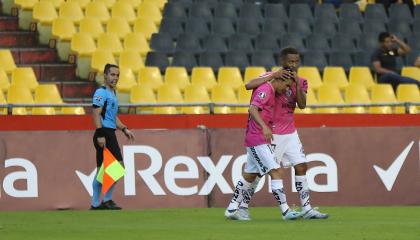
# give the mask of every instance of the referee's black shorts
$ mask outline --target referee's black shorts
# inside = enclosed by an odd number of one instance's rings
[[[123,161],[123,160],[121,152],[115,132],[115,129],[109,128],[103,128],[103,133],[105,137],[106,142],[105,145],[110,151],[113,155],[118,161]],[[96,151],[96,157],[97,167],[101,167],[103,160],[103,148],[98,145],[97,141],[98,135],[96,131],[93,137],[93,141]]]

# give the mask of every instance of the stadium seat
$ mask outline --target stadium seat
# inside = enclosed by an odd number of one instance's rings
[[[74,2],[64,2],[60,5],[59,12],[59,16],[63,18],[67,18],[71,20],[76,24],[80,24],[78,23],[84,18],[84,14],[82,9],[79,4],[80,3]]]
[[[157,103],[183,103],[183,96],[182,98],[181,92],[177,87],[165,84],[160,87],[159,87],[157,95]],[[176,107],[155,107],[154,112],[154,113],[159,114],[174,114],[179,113],[179,112]]]
[[[239,16],[237,16],[237,11],[234,5],[230,3],[224,2],[219,2],[219,4],[215,7],[214,16],[216,18],[224,18],[235,19]]]
[[[398,32],[399,33],[399,37],[408,38],[412,33],[411,29],[410,24],[404,21],[405,20],[391,19],[388,24],[388,28],[390,32],[394,33]]]
[[[126,3],[130,5],[133,9],[137,8],[142,2],[142,0],[118,0],[118,2]],[[155,6],[156,8],[156,5],[152,5]]]
[[[114,64],[116,64],[116,61],[112,53],[112,52],[105,50],[95,50],[97,51],[93,52],[91,60],[91,68],[96,72],[102,73],[102,72],[104,68],[107,63]]]
[[[209,51],[211,52],[205,52],[200,54],[199,57],[199,65],[201,66],[210,67],[215,71],[216,71],[221,67],[224,65],[222,58],[220,54],[220,53]]]
[[[288,23],[288,33],[300,35],[299,36],[305,37],[311,34],[312,32],[310,25],[304,18],[291,18]]]
[[[120,40],[116,34],[107,32],[108,33],[102,33],[98,38],[97,50],[101,50],[108,51],[112,52],[114,56],[119,56],[120,53],[123,49],[123,47]]]
[[[21,67],[13,70],[11,80],[11,85],[18,86],[23,86],[26,88],[30,89],[31,91],[35,91],[35,89],[38,85],[38,82],[33,69],[30,67]]]
[[[257,52],[253,52],[251,56],[251,65],[254,66],[262,66],[268,69],[272,67],[277,65],[273,54],[271,51],[255,51]]]
[[[76,32],[76,29],[72,21],[66,18],[57,18],[53,20],[52,25],[52,36],[55,38],[66,41],[70,41],[72,37]]]
[[[366,19],[363,23],[363,32],[366,34],[374,34],[377,36],[378,36],[380,32],[386,32],[386,23],[378,19]]]
[[[110,9],[111,9],[111,8],[114,4],[116,1],[117,0],[95,0],[95,2],[100,2],[104,3],[107,8]]]
[[[7,102],[4,95],[2,91],[0,91],[0,104],[7,104]],[[6,107],[4,108],[0,108],[0,115],[7,115],[7,109]]]
[[[129,51],[133,51],[138,53],[143,57],[147,56],[146,55],[150,50],[149,45],[143,33],[136,32],[134,33],[129,33],[125,36],[124,41],[124,50]]]
[[[349,84],[358,84],[363,85],[368,89],[369,89],[375,84],[371,73],[369,68],[367,67],[352,67],[350,68],[349,79]]]
[[[147,66],[155,66],[159,67],[161,71],[164,71],[169,65],[169,61],[167,55],[163,53],[157,52],[148,52],[146,57],[145,64]]]
[[[315,12],[314,10],[315,19],[325,19],[333,23],[337,23],[338,21],[337,15],[335,9],[333,5],[329,3],[325,3],[323,4],[319,4],[315,5]]]
[[[189,73],[192,69],[198,65],[197,62],[195,55],[192,53],[186,52],[180,51],[182,52],[176,52],[173,56],[171,66],[180,67],[185,67]]]
[[[104,34],[104,30],[100,21],[99,20],[99,19],[92,17],[85,17],[80,21],[79,28],[79,32],[88,33],[96,40],[103,32]]]
[[[281,39],[281,48],[288,47],[292,47],[296,48],[299,52],[304,52],[305,50],[305,46],[303,41],[303,37],[296,34],[292,34],[288,33],[288,34],[283,35]]]
[[[0,92],[7,92],[8,87],[9,89],[10,83],[10,82],[6,72],[0,67]]]
[[[355,62],[355,66],[365,66],[370,67],[371,65],[371,51],[366,51],[366,50],[364,51],[360,51],[355,53],[354,56]]]
[[[351,37],[355,35],[337,34],[331,39],[332,47],[332,51],[339,52],[345,52],[352,53],[357,52],[357,48],[356,48],[354,40],[354,39]]]
[[[54,6],[51,2],[44,1],[42,2],[38,2],[34,4],[32,12],[32,18],[37,21],[44,25],[51,24],[56,17],[57,19],[57,12]]]
[[[345,20],[340,20],[338,27],[338,32],[343,35],[353,36],[351,37],[353,38],[357,38],[362,32],[360,25],[360,24],[351,20],[343,19]]]
[[[163,86],[163,79],[160,71],[159,68],[155,67],[144,67],[146,68],[141,68],[138,73],[138,84],[141,86],[150,86],[155,92],[162,84]]]
[[[189,85],[190,85],[190,82],[188,74],[185,67],[167,67],[165,71],[165,75],[164,80],[165,80],[165,84],[175,86],[182,91]]]
[[[338,87],[334,85],[327,84],[323,84],[318,90],[318,104],[343,104],[344,102],[340,93],[340,91]],[[330,108],[317,108],[316,111],[318,113],[339,113],[339,112],[338,108],[334,107]]]
[[[309,88],[317,90],[323,83],[321,79],[320,73],[317,67],[302,66],[298,68],[298,73],[297,71],[298,76],[306,79],[308,83],[308,86]]]
[[[1,49],[0,52],[0,68],[2,68],[7,74],[11,74],[12,72],[16,67],[13,56],[12,55],[10,50],[8,49]]]
[[[82,33],[78,32],[80,33],[76,33],[72,36],[71,45],[71,51],[76,53],[80,56],[91,56],[96,49],[96,46],[94,40],[90,34],[88,33]]]
[[[308,51],[321,51],[328,52],[330,51],[330,47],[327,36],[326,36],[323,34],[315,33],[317,34],[312,34],[307,37],[306,39],[307,47]]]
[[[415,51],[412,51],[406,55],[405,60],[405,64],[406,66],[410,66],[414,65],[415,62],[419,54]],[[411,46],[413,45],[408,44]],[[420,41],[419,44],[420,46]]]
[[[329,65],[332,66],[338,66],[343,67],[345,71],[348,71],[353,64],[351,55],[349,54],[351,53],[343,52],[331,52],[329,58]]]
[[[420,20],[420,4],[417,4],[414,9],[414,19],[416,20]]]
[[[19,85],[15,85],[11,84],[8,90],[7,101],[10,104],[34,104],[34,101],[31,92],[31,90],[25,86]],[[25,107],[14,107],[12,110],[12,114],[15,115],[24,115],[28,114],[28,113]]]
[[[132,70],[127,68],[120,68],[120,73],[119,80],[116,87],[117,87],[118,92],[121,92],[128,93],[132,90],[130,89],[137,84],[134,74]]]
[[[228,50],[227,44],[225,39],[222,37],[218,35],[209,35],[203,39],[203,50],[208,51],[216,52],[221,53],[226,53]]]
[[[266,73],[266,68],[262,67],[254,66],[250,66],[245,69],[244,78],[244,82],[245,84],[249,82],[251,80],[259,77],[265,73]]]
[[[264,10],[265,18],[268,19],[274,19],[278,22],[287,22],[288,18],[285,7],[284,5],[280,3],[278,4],[270,4],[268,3],[264,5]]]
[[[248,35],[237,33],[238,34],[231,35],[228,39],[228,44],[230,51],[242,51],[246,53],[252,52],[253,51],[253,47],[251,39]]]
[[[139,16],[151,19],[154,23],[158,25],[161,21],[162,19],[162,15],[160,11],[158,6],[156,4],[149,2],[144,2],[140,4],[137,9],[137,16]]]
[[[237,28],[237,32],[243,34],[253,37],[257,35],[261,32],[261,26],[260,22],[256,21],[253,19],[239,19],[236,23]]]
[[[386,22],[388,21],[388,18],[383,4],[368,4],[366,7],[364,15],[365,15],[365,19],[378,19],[383,21]]]
[[[211,101],[210,100],[206,87],[200,85],[196,85],[192,84],[193,85],[190,85],[185,88],[184,97],[184,102],[187,103],[208,103]],[[186,114],[198,114],[209,113],[209,111],[208,107],[199,106],[195,106],[193,107],[182,107],[182,112]]]
[[[243,5],[244,1],[245,0],[224,0],[224,2],[232,4],[236,8],[238,9],[239,8]]]
[[[309,23],[313,23],[314,20],[312,12],[309,5],[300,3],[296,3],[298,4],[291,4],[289,10],[289,18],[291,19],[295,19],[300,18],[304,19]]]
[[[313,33],[316,35],[324,36],[324,38],[330,38],[336,34],[337,32],[337,30],[336,23],[333,22],[328,19],[320,18],[322,19],[316,19],[313,26]],[[307,43],[311,43],[309,42],[307,41]]]
[[[218,35],[223,37],[227,37],[231,35],[235,34],[235,31],[233,23],[231,19],[227,18],[215,18],[212,23],[211,26],[211,30],[213,34]]]
[[[318,102],[317,100],[314,92],[313,89],[309,88],[307,90],[306,99],[306,103],[307,105],[311,105],[318,104]],[[296,107],[295,109],[295,113],[301,114],[299,113],[305,114],[309,114],[314,112],[313,108],[307,107],[303,109]]]
[[[404,66],[402,69],[401,74],[403,76],[404,76],[416,79],[416,80],[420,81],[420,69],[417,67]]]
[[[111,16],[115,18],[116,17],[121,17],[126,19],[130,24],[134,24],[135,18],[136,20],[136,15],[133,8],[130,4],[117,1],[112,7],[111,10]]]
[[[164,6],[163,10],[163,14],[162,14],[164,18],[171,18],[180,20],[184,20],[184,21],[188,18],[187,13],[185,8],[182,4],[170,2],[169,2]]]
[[[15,0],[14,3],[15,4],[21,9],[24,10],[31,10],[33,9],[35,4],[39,2],[39,0]]]
[[[61,109],[62,114],[69,115],[84,115],[85,113],[84,108],[82,107],[62,107],[62,111]]]
[[[131,29],[129,24],[124,18],[118,17],[108,19],[106,26],[107,32],[116,34],[120,39],[124,39],[127,34],[131,33]]]
[[[63,102],[62,98],[61,97],[56,84],[41,84],[36,87],[35,91],[35,95],[34,99],[35,103],[40,104],[62,104]]]
[[[348,82],[346,74],[343,68],[339,67],[328,66],[324,68],[323,77],[323,83],[327,85],[333,85],[339,87],[340,89],[344,89],[348,84]]]
[[[391,4],[391,5],[388,10],[389,10],[389,17],[391,21],[394,20],[401,20],[407,23],[409,23],[413,21],[413,18],[408,4]]]
[[[238,67],[241,71],[245,70],[246,67],[250,65],[249,62],[248,57],[246,53],[242,51],[230,51],[225,54],[225,66],[234,67]]]
[[[218,83],[224,86],[228,86],[236,90],[242,85],[243,85],[243,82],[240,70],[236,67],[221,67],[219,70],[217,78]]]
[[[176,46],[176,51],[181,51],[193,53],[198,54],[198,53],[202,52],[201,43],[200,45],[200,40],[198,37],[188,33],[186,33],[178,36],[178,38]]]
[[[161,32],[162,33],[153,33],[151,37],[150,44],[151,49],[152,49],[157,52],[161,52],[169,54],[173,54],[175,51],[175,45],[172,37],[170,34]]]
[[[150,3],[154,4],[161,10],[163,10],[164,6],[167,2],[167,0],[143,0],[143,3]]]
[[[345,103],[348,104],[369,104],[370,100],[368,92],[365,86],[360,84],[350,84],[346,87],[345,92]],[[346,107],[343,109],[343,113],[366,113],[366,109],[367,108],[359,106],[361,107]]]
[[[276,35],[269,33],[261,33],[263,34],[259,34],[255,39],[255,46],[256,50],[263,51],[270,51],[274,53],[278,53],[280,50],[278,40],[279,42],[279,40]]]
[[[414,38],[414,35],[417,35],[416,37],[418,38],[415,39],[418,39],[419,34],[420,36],[420,18],[419,20],[415,20],[413,23],[413,34],[411,37],[410,35],[411,39],[413,36]],[[418,47],[420,44],[416,44],[416,48],[418,49]],[[410,39],[410,38],[407,38],[409,39]]]
[[[263,18],[261,6],[253,3],[245,3],[240,6],[239,13],[239,17],[243,19],[249,19],[254,21],[257,22],[261,21]]]
[[[351,19],[356,22],[363,22],[363,18],[361,13],[357,4],[351,3],[344,3],[340,5],[340,12],[339,16],[340,20],[343,19]]]
[[[374,51],[377,47],[378,46],[378,42],[377,37],[378,39],[378,34],[374,32],[372,33],[365,33],[359,36],[358,43],[358,48],[361,50],[370,52]]]
[[[419,90],[417,85],[413,84],[399,84],[397,88],[397,98],[398,102],[420,102],[420,95]],[[409,109],[409,113],[414,114],[419,113],[420,106],[410,106]],[[396,113],[405,113],[405,108],[403,107],[397,107],[396,109]]]
[[[217,84],[215,76],[213,71],[211,67],[194,67],[192,70],[191,79],[191,83],[195,85],[200,85],[205,87],[207,91],[209,91]]]
[[[185,28],[185,32],[188,32],[186,33],[202,38],[200,37],[204,37],[210,34],[209,26],[208,21],[202,18],[189,18],[189,19],[186,23]]]
[[[143,33],[147,40],[150,40],[152,34],[158,32],[158,30],[152,20],[145,18],[137,18],[134,24],[134,32],[138,32]]]
[[[130,103],[133,104],[155,104],[157,101],[153,90],[154,89],[149,86],[141,85],[136,85],[131,88],[130,95]],[[136,113],[148,112],[152,112],[153,108],[154,107],[139,107],[137,108],[136,109]]]
[[[397,101],[392,86],[389,84],[377,84],[371,87],[371,99],[372,103],[394,103]],[[393,107],[387,106],[384,106],[380,107],[371,107],[369,110],[370,113],[372,113],[389,114],[393,112]]]
[[[325,53],[321,51],[308,51],[303,54],[303,65],[306,66],[310,66],[318,68],[318,70],[322,71],[328,64],[328,62]]]
[[[196,19],[201,18],[206,21],[211,21],[213,18],[212,9],[210,5],[208,3],[204,2],[196,2],[192,4],[190,11],[190,18],[194,18]]]
[[[34,115],[55,115],[56,113],[54,108],[52,107],[33,107],[32,110],[31,114]]]
[[[219,84],[213,87],[211,93],[211,99],[213,103],[222,103],[237,104],[238,100],[236,98],[234,90],[228,86],[223,85],[219,83]],[[224,114],[231,113],[235,112],[233,107],[222,106],[224,107],[215,107],[214,112]]]
[[[265,19],[264,24],[263,22],[263,27],[262,31],[265,33],[268,33],[276,35],[279,39],[280,38],[287,32],[286,29],[285,25],[287,21],[283,22],[279,22],[275,19]]]
[[[77,2],[79,6],[83,9],[86,9],[87,5],[92,1],[90,0],[67,0],[67,2]],[[64,2],[64,0],[60,0],[58,1]]]
[[[170,34],[175,40],[180,34],[184,33],[183,22],[183,20],[168,18],[163,18],[163,19],[160,25],[159,32],[160,33],[165,33]]]
[[[241,104],[248,104],[248,106],[246,107],[236,107],[235,112],[238,113],[248,113],[250,101],[252,93],[252,91],[251,90],[247,90],[243,84],[239,89],[238,92],[238,103]]]
[[[131,69],[134,73],[138,73],[140,69],[144,67],[144,64],[142,59],[139,53],[135,51],[127,50],[125,50],[121,52],[119,58],[119,66],[122,68],[127,68]]]
[[[107,7],[104,2],[100,1],[93,1],[95,2],[90,2],[86,7],[85,13],[86,11],[86,17],[92,17],[96,18],[101,21],[102,24],[106,23],[109,20],[110,16]]]

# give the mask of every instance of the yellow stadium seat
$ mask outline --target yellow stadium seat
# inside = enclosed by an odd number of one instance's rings
[[[241,74],[239,68],[235,67],[221,67],[219,68],[218,77],[218,83],[224,85],[229,86],[235,90],[236,90],[241,86],[243,85],[243,82]]]
[[[369,96],[368,92],[365,85],[359,84],[355,84],[351,83],[346,87],[345,92],[345,103],[348,104],[368,104],[371,102]],[[366,113],[366,107],[345,107],[343,110],[344,113]]]
[[[399,84],[397,88],[397,100],[400,102],[420,102],[420,95],[419,90],[417,85],[413,84]],[[409,109],[409,113],[410,113],[414,114],[419,112],[420,106],[410,106]],[[403,107],[397,107],[396,109],[396,113],[405,113],[405,108]]]
[[[65,2],[61,4],[59,10],[59,16],[65,18],[67,18],[71,20],[75,23],[78,24],[84,17],[83,11],[82,10],[80,6],[77,2]]]
[[[99,19],[92,17],[84,17],[80,22],[79,28],[79,32],[89,33],[94,39],[98,39],[98,38],[104,31],[101,23]]]
[[[0,104],[7,104],[7,102],[2,91],[0,91]],[[7,115],[7,109],[5,106],[4,108],[0,108],[0,115]]]
[[[100,2],[104,3],[105,6],[109,9],[111,9],[114,4],[115,4],[116,0],[93,0],[96,2]]]
[[[93,37],[88,33],[75,33],[72,38],[71,43],[71,51],[75,52],[76,53],[80,56],[91,56],[96,49],[96,46]]]
[[[377,84],[371,87],[371,102],[374,103],[394,103],[396,102],[396,98],[392,87],[390,84]],[[387,114],[394,112],[392,111],[393,107],[387,106],[383,106],[381,107],[371,107],[369,110],[370,113],[374,113]]]
[[[263,67],[256,67],[250,66],[252,67],[247,67],[245,70],[244,78],[244,82],[247,83],[251,80],[260,76],[266,72],[266,69]]]
[[[184,90],[186,86],[190,85],[190,82],[188,74],[185,67],[167,67],[165,73],[165,84],[173,85],[177,86],[182,92]]]
[[[56,17],[57,19],[57,14],[56,10],[54,6],[51,2],[39,2],[34,5],[32,15],[33,19],[36,20],[42,24],[52,24],[52,22]]]
[[[279,70],[280,68],[280,66],[273,66],[271,69],[272,72],[275,72]]]
[[[119,60],[119,66],[122,68],[126,68],[131,69],[134,73],[138,73],[139,70],[144,67],[144,64],[142,59],[138,53],[131,51],[124,51],[120,53]]]
[[[17,68],[12,72],[11,85],[18,85],[26,87],[24,88],[28,88],[32,91],[35,91],[35,89],[38,85],[38,82],[35,74],[33,69],[30,67],[23,67],[21,68]]]
[[[32,110],[32,115],[55,115],[56,113],[55,114],[55,109],[52,107],[33,107]]]
[[[70,41],[73,35],[76,33],[76,29],[72,21],[66,18],[56,18],[52,23],[52,36],[61,40]]]
[[[350,68],[349,79],[349,84],[361,84],[363,85],[369,89],[375,84],[374,80],[369,68],[367,67],[352,67]]]
[[[42,104],[62,104],[63,102],[57,87],[55,84],[41,84],[40,86],[39,84],[35,90],[35,103]]]
[[[131,69],[125,68],[120,68],[120,73],[119,80],[117,84],[117,90],[120,92],[130,92],[132,87],[137,85],[137,83],[134,75]]]
[[[204,86],[198,85],[190,85],[185,88],[184,97],[184,102],[187,103],[209,103],[210,99],[207,90]],[[204,114],[209,113],[209,108],[207,107],[199,106],[196,106],[192,107],[184,107],[182,108],[182,112],[186,114]]]
[[[252,95],[252,90],[247,90],[244,85],[240,87],[238,93],[238,103],[243,104],[250,104],[250,100]],[[237,107],[236,109],[236,113],[248,113],[249,106],[247,107]]]
[[[126,3],[122,2],[116,2],[112,7],[112,17],[120,17],[124,18],[131,24],[133,24],[136,18],[136,16],[134,10],[132,6]]]
[[[331,85],[325,84],[318,89],[318,103],[321,104],[343,104],[344,102],[341,95],[339,88],[335,85]],[[317,108],[316,111],[318,113],[339,113],[338,108],[333,107],[331,108]]]
[[[420,69],[419,67],[409,66],[405,66],[402,68],[401,75],[404,76],[409,77],[417,80],[420,81]]]
[[[114,56],[118,56],[123,49],[121,42],[117,35],[113,33],[102,33],[98,38],[98,42],[97,49],[100,50],[104,50],[112,52]]]
[[[134,27],[134,32],[138,32],[143,33],[147,40],[150,40],[152,34],[157,32],[158,30],[156,26],[153,21],[147,18],[139,18],[135,20]]]
[[[110,19],[110,15],[106,5],[101,1],[93,1],[95,2],[90,2],[86,7],[86,17],[93,17],[99,19],[101,22],[103,24]]]
[[[136,85],[131,88],[130,99],[130,103],[135,104],[152,104],[156,103],[156,98],[153,89],[147,86]],[[147,112],[151,112],[153,111],[153,107],[139,107],[137,108],[136,109],[136,113]]]
[[[162,19],[162,17],[161,13],[159,9],[155,4],[145,2],[147,3],[142,3],[138,6],[137,11],[137,15],[140,17],[145,17],[150,19],[153,20],[156,25],[159,25]]]
[[[77,2],[82,9],[85,9],[87,6],[91,1],[92,0],[67,0],[67,2]]]
[[[215,76],[213,71],[211,67],[194,67],[192,70],[191,79],[191,83],[194,84],[203,86],[209,91],[217,84]]]
[[[218,84],[212,88],[211,94],[211,98],[212,102],[217,103],[223,103],[236,104],[239,102],[236,98],[234,90],[228,86],[220,84]],[[216,113],[220,113],[225,114],[234,112],[234,108],[232,107],[225,106],[223,107],[215,107],[214,112]]]
[[[307,80],[308,84],[308,87],[316,90],[317,89],[323,84],[319,71],[317,67],[309,67],[303,66],[298,68],[298,73],[297,71],[298,76],[303,78]]]
[[[13,56],[12,57],[11,51],[7,49],[2,49],[4,50],[0,50],[0,68],[2,68],[7,74],[11,74],[11,73],[16,67]]]
[[[95,71],[101,73],[107,63],[114,64],[116,64],[116,61],[112,53],[112,52],[104,50],[96,50],[92,55],[91,64],[91,68]]]
[[[38,0],[15,0],[14,3],[19,6],[20,9],[27,10],[32,10],[34,7],[37,2],[38,4]]]
[[[143,33],[136,32],[134,33],[130,33],[125,36],[124,41],[124,49],[130,51],[134,51],[141,54],[142,57],[145,57],[150,50],[149,44],[148,43]]]
[[[182,97],[181,92],[176,86],[165,84],[158,88],[157,102],[160,103],[182,103],[184,102]],[[178,113],[177,107],[155,107],[154,113],[159,114],[174,114]]]
[[[167,2],[167,0],[143,0],[143,3],[150,3],[154,4],[161,10],[163,10],[164,7]]]
[[[162,76],[158,67],[146,67],[141,69],[140,68],[138,75],[138,82],[140,86],[150,86],[153,90],[157,90],[162,84],[163,86],[163,81]]]
[[[127,3],[128,4],[134,8],[135,8],[141,4],[142,2],[142,0],[119,0],[119,2]]]
[[[34,102],[30,89],[24,86],[20,85],[11,85],[9,88],[8,92],[7,101],[9,104],[34,104]],[[12,114],[15,115],[26,115],[27,111],[25,107],[14,107],[12,110]]]
[[[313,89],[312,88],[308,88],[306,96],[306,102],[307,106],[310,105],[318,104],[318,101],[316,97]],[[314,109],[309,107],[303,108],[305,109],[301,109],[297,107],[295,109],[295,113],[309,114],[314,112]]]
[[[119,17],[112,18],[107,21],[107,32],[113,33],[117,35],[120,39],[122,39],[128,34],[131,32],[131,28],[126,19]]]
[[[0,92],[6,92],[10,85],[10,81],[9,80],[6,72],[0,67]]]
[[[62,114],[69,115],[84,115],[85,113],[85,111],[83,107],[63,107],[62,110]]]
[[[56,9],[58,9],[60,6],[64,1],[65,0],[40,0],[40,2],[51,2]]]
[[[328,66],[324,68],[323,77],[323,82],[324,84],[335,85],[339,87],[340,89],[344,89],[348,84],[348,82],[346,74],[343,68],[341,67],[334,67]]]

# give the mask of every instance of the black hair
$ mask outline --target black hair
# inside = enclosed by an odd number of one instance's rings
[[[115,68],[120,68],[118,66],[114,64],[109,64],[109,63],[105,65],[104,70],[104,74],[108,74],[110,70],[110,68],[114,67]]]
[[[287,48],[283,48],[280,53],[280,57],[283,59],[284,59],[288,56],[287,55],[291,54],[295,54],[299,55],[299,52],[297,51],[298,50],[292,47],[285,47]]]
[[[384,42],[386,38],[391,37],[391,34],[388,32],[381,32],[378,36],[378,41],[382,43]]]

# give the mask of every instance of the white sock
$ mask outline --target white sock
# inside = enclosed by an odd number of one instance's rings
[[[283,180],[281,179],[273,179],[272,178],[271,183],[272,192],[278,203],[280,208],[283,215],[285,215],[289,208],[288,203],[287,205],[286,195],[283,188]]]
[[[250,186],[252,184],[248,182],[243,178],[241,178],[238,182],[236,186],[231,200],[228,207],[228,210],[233,210],[238,209],[239,203],[242,202],[243,198],[243,192],[247,190]]]
[[[308,185],[307,181],[306,176],[295,176],[295,187],[299,194],[299,200],[300,198],[302,208],[305,212],[310,210],[312,208],[310,204],[309,188]]]
[[[243,189],[245,190],[243,193],[243,199],[240,203],[239,207],[242,208],[248,208],[249,202],[250,204],[251,199],[254,194],[258,184],[261,178],[257,176],[255,180],[251,183],[248,189]]]

